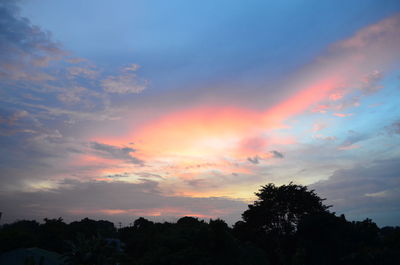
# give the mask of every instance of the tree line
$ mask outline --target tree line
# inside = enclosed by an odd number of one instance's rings
[[[329,210],[330,206],[325,205],[323,200],[316,193],[305,186],[290,183],[287,185],[277,186],[270,184],[261,187],[256,194],[257,199],[242,215],[242,219],[230,227],[221,219],[205,221],[194,217],[182,217],[175,223],[165,222],[161,223],[153,222],[142,217],[137,219],[128,227],[116,228],[113,223],[104,220],[96,221],[87,218],[67,224],[61,219],[44,219],[43,223],[25,220],[3,225],[0,229],[0,254],[19,248],[35,247],[60,253],[65,264],[86,265],[130,264],[137,265],[254,265],[262,264],[281,265],[319,265],[342,264],[347,265],[400,264],[400,227],[386,227],[380,228],[370,219],[355,222],[346,220],[344,215],[338,216]]]

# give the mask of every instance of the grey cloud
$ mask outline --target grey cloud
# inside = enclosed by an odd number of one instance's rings
[[[321,134],[317,134],[312,137],[315,139],[326,141],[336,141],[337,139],[337,137],[333,136],[325,136]]]
[[[1,168],[0,173],[1,189],[24,189],[29,183],[33,183],[42,180],[48,179],[57,175],[65,173],[68,169],[60,163],[54,163],[63,161],[64,163],[69,152],[68,149],[75,147],[72,143],[67,142],[63,139],[58,131],[48,131],[38,128],[30,133],[21,133],[23,130],[17,127],[15,131],[15,135],[3,135],[0,138],[0,145],[2,149],[0,153]]]
[[[281,153],[275,150],[273,150],[269,152],[274,156],[272,157],[279,158],[284,158],[284,155]]]
[[[384,76],[382,72],[377,70],[376,70],[371,73],[365,76],[363,80],[362,79],[362,84],[360,87],[361,90],[366,94],[370,94],[375,92],[381,89],[383,86],[378,83],[383,79]]]
[[[207,188],[216,187],[218,186],[214,184],[206,179],[203,179],[199,178],[197,179],[193,179],[185,180],[185,184],[186,183],[190,186],[196,188]]]
[[[0,77],[18,80],[24,79],[29,80],[49,80],[54,79],[49,75],[37,69],[47,66],[50,61],[59,59],[64,53],[55,42],[51,41],[49,33],[42,31],[39,27],[32,25],[28,19],[24,18],[19,15],[19,9],[16,4],[17,1],[1,1],[0,6],[0,69]]]
[[[157,174],[146,172],[137,172],[134,174],[144,178],[150,178],[159,179],[163,179],[165,178]]]
[[[104,157],[109,158],[118,159],[128,161],[133,163],[136,164],[142,165],[144,162],[134,157],[129,153],[131,153],[135,152],[135,149],[128,147],[118,147],[110,145],[100,143],[96,142],[93,142],[89,144],[89,145],[92,149],[98,151],[97,153]]]
[[[119,76],[100,77],[101,70],[88,60],[81,58],[69,57],[59,44],[52,40],[51,34],[32,24],[28,19],[21,16],[18,5],[20,1],[3,1],[0,4],[0,89],[3,95],[0,100],[3,106],[7,104],[13,108],[22,108],[36,116],[40,120],[56,119],[71,124],[81,121],[91,121],[114,120],[120,117],[117,113],[121,105],[114,107],[109,93],[138,93],[146,87],[147,82],[139,80],[134,72],[140,67],[133,64],[126,67]],[[38,104],[29,104],[29,100],[40,100],[42,105]],[[98,91],[102,84],[106,85],[106,92]]]
[[[247,204],[241,201],[223,198],[194,198],[178,196],[166,196],[160,192],[157,182],[151,181],[143,181],[139,183],[113,182],[82,182],[70,180],[64,182],[60,188],[45,191],[27,192],[0,193],[0,204],[5,222],[12,221],[16,219],[28,218],[42,219],[46,217],[63,217],[67,220],[74,220],[85,217],[109,219],[116,222],[121,220],[126,224],[131,222],[139,216],[153,215],[152,212],[160,212],[160,218],[172,220],[182,215],[192,215],[209,216],[215,218],[220,217],[225,219],[232,224],[240,218],[240,213],[246,208]],[[115,215],[107,215],[107,210],[115,211]]]
[[[400,135],[400,121],[396,121],[387,126],[385,128],[388,134],[393,135]]]
[[[12,108],[14,109],[6,110],[0,109],[0,136],[10,136],[15,135],[19,133],[30,134],[34,134],[41,130],[41,124],[29,111],[17,108]]]
[[[6,135],[1,130],[0,144],[2,151],[0,154],[1,168],[0,173],[1,189],[10,190],[25,190],[42,182],[52,182],[70,176],[91,179],[99,177],[96,173],[111,166],[100,162],[88,164],[82,164],[78,163],[81,156],[87,154],[108,158],[117,159],[122,163],[129,163],[133,165],[142,165],[144,162],[134,157],[134,149],[114,146],[104,145],[97,143],[90,143],[62,135],[58,130],[51,130],[44,128],[37,127],[29,133],[26,132],[22,133],[22,128],[16,127],[14,135]],[[155,176],[151,177],[146,178],[155,178]],[[138,175],[144,177],[144,175]]]
[[[15,124],[16,121],[20,120],[20,119],[25,117],[28,116],[28,112],[24,110],[17,110],[13,112],[9,117],[5,116],[0,116],[0,124],[2,123],[6,123],[11,126]]]
[[[169,182],[169,178],[165,178],[165,180],[163,183],[163,189],[172,191],[179,190],[183,190],[193,192],[204,192],[205,195],[210,192],[214,192],[222,187],[227,190],[234,190],[238,187],[244,188],[245,187],[254,187],[254,185],[264,184],[268,181],[266,177],[270,174],[266,172],[259,174],[248,174],[241,172],[233,172],[231,173],[216,171],[210,171],[200,176],[190,179],[182,179],[180,183],[173,181]]]
[[[365,140],[372,136],[370,136],[353,131],[349,131],[348,134],[347,138],[345,139],[339,147],[339,149],[345,149],[352,146],[357,143]]]
[[[248,157],[247,160],[248,161],[253,164],[259,164],[260,162],[261,161],[272,157],[273,158],[284,158],[284,156],[281,152],[274,150],[273,150],[268,153],[270,154],[265,156],[261,155],[256,155],[252,157]]]
[[[125,178],[130,176],[131,175],[127,172],[124,172],[124,173],[109,175],[106,177],[111,178]]]
[[[392,159],[390,160],[377,160],[365,165],[359,165],[349,169],[337,170],[326,180],[315,183],[311,187],[322,197],[327,198],[327,203],[334,205],[333,210],[338,212],[347,214],[352,218],[360,219],[368,217],[382,225],[394,225],[398,221],[395,217],[400,211],[400,190],[399,186],[400,180],[400,159]]]
[[[253,164],[259,164],[260,157],[257,155],[253,157],[248,157],[247,160]]]
[[[348,136],[344,142],[346,144],[353,144],[358,142],[364,139],[365,137],[361,134],[355,131],[350,130],[349,132],[348,130]]]
[[[110,175],[106,177],[111,178],[125,178],[133,176],[137,176],[141,178],[139,179],[147,179],[145,180],[154,179],[160,180],[164,179],[163,177],[157,174],[146,172],[125,172],[123,173]]]
[[[97,121],[116,120],[120,119],[120,113],[124,110],[121,108],[115,108],[111,107],[96,111],[74,110],[65,109],[65,108],[52,107],[40,104],[21,103],[24,107],[33,109],[37,114],[36,114],[39,118],[48,119],[50,115],[50,117],[66,118],[64,120],[65,123],[73,124],[80,121]]]

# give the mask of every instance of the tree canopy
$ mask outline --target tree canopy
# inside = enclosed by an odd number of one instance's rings
[[[243,220],[257,230],[265,232],[274,232],[282,234],[290,234],[296,231],[298,224],[302,218],[308,215],[314,215],[327,212],[330,206],[325,206],[323,203],[324,199],[322,199],[312,190],[308,190],[307,186],[298,185],[291,183],[287,185],[277,186],[271,183],[261,187],[259,191],[255,193],[258,198],[253,204],[248,206],[248,209],[242,215]]]

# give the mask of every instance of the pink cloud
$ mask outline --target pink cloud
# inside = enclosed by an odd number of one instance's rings
[[[328,126],[325,124],[319,123],[315,123],[313,126],[312,130],[313,132],[317,132],[322,130],[326,128]]]
[[[335,113],[332,115],[339,117],[348,117],[354,115],[350,113],[345,114],[347,113]]]
[[[339,100],[339,99],[343,98],[344,94],[340,92],[336,92],[336,93],[331,94],[329,97],[330,100],[335,101]]]
[[[196,106],[184,107],[164,114],[157,118],[148,120],[138,125],[132,121],[132,125],[126,134],[118,137],[103,136],[94,138],[100,142],[121,146],[130,142],[135,142],[136,156],[143,161],[154,161],[153,168],[156,164],[158,169],[169,167],[167,171],[178,176],[195,177],[202,169],[191,166],[199,161],[204,164],[214,164],[212,168],[227,172],[233,168],[226,164],[226,160],[241,162],[254,155],[266,153],[273,143],[278,143],[278,137],[273,132],[278,129],[285,129],[290,131],[291,127],[286,124],[290,118],[311,112],[325,113],[329,111],[336,111],[332,115],[339,117],[350,117],[352,113],[341,113],[345,108],[359,106],[359,98],[348,98],[349,94],[358,89],[377,88],[379,79],[385,71],[392,69],[394,63],[400,61],[400,16],[398,14],[361,30],[348,39],[333,44],[319,57],[302,69],[295,75],[287,77],[287,82],[279,88],[287,95],[280,101],[257,110],[241,106],[223,106],[210,104],[206,102],[198,102]],[[338,148],[344,150],[358,148],[358,146],[349,146]],[[316,132],[322,130],[323,126],[315,126],[312,130]],[[325,140],[335,140],[331,137]]]

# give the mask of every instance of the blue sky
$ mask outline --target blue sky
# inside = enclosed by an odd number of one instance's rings
[[[162,220],[174,220],[185,214],[205,218],[224,218],[231,224],[238,220],[260,186],[269,183],[286,184],[291,181],[312,187],[337,211],[354,220],[370,217],[380,225],[399,225],[400,114],[398,109],[400,82],[400,5],[398,1],[157,1],[61,1],[39,0],[12,1],[2,0],[0,28],[0,143],[3,151],[0,155],[0,205],[5,221],[26,218],[63,217],[71,221],[82,217],[103,218],[128,223],[139,216]]]

